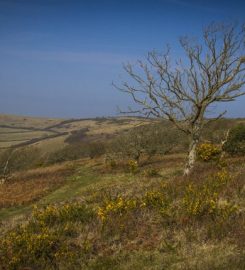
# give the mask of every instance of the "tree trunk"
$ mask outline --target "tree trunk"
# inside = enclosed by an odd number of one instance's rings
[[[193,136],[191,143],[190,142],[189,150],[186,163],[185,165],[184,174],[185,176],[189,175],[194,166],[194,164],[196,160],[196,149],[199,142],[199,136]]]

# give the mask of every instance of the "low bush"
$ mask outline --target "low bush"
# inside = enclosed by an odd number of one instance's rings
[[[213,144],[209,143],[202,143],[204,144],[200,144],[197,149],[197,156],[200,160],[205,161],[217,160],[219,157],[221,153],[221,149],[217,146]]]
[[[96,212],[91,208],[83,204],[76,202],[72,202],[61,205],[50,205],[43,208],[39,208],[35,207],[32,213],[31,219],[25,225],[19,226],[5,234],[0,240],[0,260],[2,268],[0,269],[21,269],[25,267],[33,269],[81,269],[84,258],[89,251],[89,247],[86,239],[78,244],[73,243],[69,240],[78,236],[79,232],[77,225],[89,224],[96,216]]]
[[[30,267],[30,269],[59,269],[59,265],[69,265],[69,261],[74,263],[78,256],[78,252],[79,248],[72,245],[65,241],[64,237],[56,231],[51,230],[46,227],[38,232],[34,232],[27,227],[21,227],[9,233],[4,237],[0,241],[0,250],[1,248],[0,256],[1,262],[3,269],[15,270],[18,269],[24,269],[24,267]]]
[[[237,180],[243,188],[243,181],[229,171],[230,167],[219,170],[211,164],[201,164],[211,169],[211,174],[205,174],[194,180],[171,176],[165,180],[157,178],[151,179],[130,176],[130,181],[123,187],[121,182],[108,181],[85,189],[81,199],[87,203],[73,202],[47,206],[40,208],[35,207],[31,216],[23,225],[1,234],[0,245],[0,260],[4,269],[21,269],[25,267],[33,269],[121,269],[156,268],[174,269],[177,264],[179,269],[211,269],[217,257],[217,253],[213,254],[214,247],[218,247],[219,251],[222,255],[218,266],[226,265],[221,269],[232,269],[234,262],[243,258],[240,251],[244,249],[244,219],[243,202],[239,197],[239,188]],[[134,264],[128,264],[125,268],[126,262],[134,252],[142,252],[142,257]],[[156,251],[159,255],[160,263],[156,266],[155,262],[151,260]],[[212,257],[200,262],[204,252]],[[224,247],[229,247],[227,254],[223,256]],[[127,178],[129,174],[123,174],[123,182]],[[145,252],[149,252],[149,257],[145,258]],[[121,257],[122,253],[129,254],[125,257]],[[236,267],[233,269],[243,269],[244,267]],[[108,187],[109,182],[114,182]],[[232,248],[228,243],[232,243]],[[226,260],[225,264],[221,263]]]
[[[228,136],[227,140],[223,146],[223,149],[228,153],[232,155],[245,155],[245,126],[244,124],[240,124],[231,129]]]
[[[221,197],[221,192],[224,187],[228,184],[231,179],[230,176],[226,170],[222,170],[209,178],[207,182],[200,186],[199,185],[189,184],[186,189],[184,194],[183,201],[183,212],[190,218],[196,218],[197,220],[201,220],[206,217],[210,217],[216,219],[220,219],[224,221],[235,215],[237,213],[238,207],[235,203],[229,201]]]
[[[66,161],[76,160],[80,158],[85,158],[89,157],[90,158],[94,158],[103,155],[105,152],[105,143],[101,142],[88,142],[86,143],[78,143],[67,145],[63,148],[49,155],[45,162],[47,164],[53,164]]]
[[[162,122],[164,123],[151,124],[134,128],[112,140],[108,145],[107,152],[115,155],[122,159],[129,158],[135,160],[139,162],[142,156],[142,155],[146,155],[149,159],[153,156],[158,154],[163,155],[171,152],[172,151],[178,151],[181,149],[186,149],[187,145],[187,137],[180,134],[181,133],[168,122]]]
[[[110,200],[106,200],[101,207],[98,208],[98,212],[97,213],[102,222],[106,222],[108,219],[114,215],[118,215],[121,216],[127,212],[128,211],[136,208],[138,204],[138,201],[135,199],[131,199],[123,198],[120,196]]]
[[[142,205],[146,207],[155,208],[165,208],[169,205],[169,201],[164,193],[159,191],[154,191],[155,190],[151,191],[147,191],[144,195],[141,200],[142,200],[141,206]]]
[[[54,223],[75,222],[77,221],[82,222],[88,222],[92,220],[95,214],[93,210],[85,205],[86,204],[76,203],[65,203],[67,204],[57,206],[53,205],[50,205],[43,208],[42,209],[35,207],[33,213],[32,217],[34,222],[39,224],[43,226],[48,226],[56,224]]]

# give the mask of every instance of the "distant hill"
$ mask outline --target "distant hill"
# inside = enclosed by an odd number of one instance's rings
[[[35,145],[42,148],[46,151],[50,151],[55,150],[63,145],[67,142],[74,140],[86,139],[93,140],[103,139],[115,135],[120,132],[124,131],[136,126],[150,122],[150,120],[134,117],[101,118],[67,119],[46,118],[11,115],[0,114],[0,150],[28,145]]]

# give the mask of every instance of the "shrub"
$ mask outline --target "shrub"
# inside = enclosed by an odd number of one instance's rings
[[[103,222],[107,221],[109,217],[113,215],[117,215],[121,216],[127,212],[129,210],[131,210],[137,208],[137,205],[138,203],[136,199],[129,199],[123,198],[120,196],[118,196],[114,199],[110,199],[112,200],[105,201],[103,206],[99,207],[97,213],[99,217]]]
[[[238,208],[235,204],[226,200],[221,200],[218,191],[214,189],[220,186],[218,185],[214,185],[210,186],[209,184],[205,184],[201,187],[190,184],[186,189],[184,194],[183,203],[184,211],[188,217],[193,218],[197,218],[197,219],[209,216],[217,219],[226,220],[237,212]],[[219,180],[223,177],[219,178],[214,178]]]
[[[77,202],[73,202],[75,203],[67,203],[63,205],[54,206],[56,205],[50,205],[40,209],[36,207],[34,209],[32,217],[33,217],[33,221],[43,226],[47,226],[52,225],[56,223],[69,222],[73,222],[77,221],[82,222],[87,222],[91,221],[94,216],[94,210],[85,205]]]
[[[73,131],[72,130],[71,135],[68,136],[65,140],[66,143],[68,143],[72,144],[81,142],[86,139],[87,135],[86,133],[90,130],[87,128],[81,128],[83,129]]]
[[[232,119],[220,118],[222,119],[217,119],[216,121],[212,121],[207,125],[205,125],[203,129],[202,134],[203,139],[207,141],[211,141],[213,143],[218,144],[222,141],[227,130],[233,127],[236,122],[236,120]]]
[[[240,124],[230,130],[227,140],[223,146],[223,149],[228,153],[232,155],[244,155],[245,153],[245,126],[244,124]]]
[[[50,154],[46,161],[47,164],[52,164],[66,161],[75,160],[82,158],[88,157],[92,158],[103,155],[105,152],[105,143],[101,142],[89,142],[85,143],[78,143],[67,145],[63,148],[57,151]]]
[[[105,143],[101,142],[92,142],[87,145],[87,155],[91,158],[99,157],[100,156],[104,154],[105,154],[106,150]]]
[[[0,261],[3,269],[21,269],[24,267],[29,267],[33,269],[81,269],[81,265],[80,262],[83,262],[85,257],[90,251],[90,246],[86,238],[83,242],[78,243],[70,242],[71,238],[77,237],[79,230],[77,224],[90,223],[95,216],[96,218],[96,213],[89,207],[77,202],[63,204],[61,205],[52,205],[39,209],[35,207],[32,214],[32,218],[29,222],[6,233],[0,240]]]
[[[184,194],[183,203],[184,209],[188,216],[193,217],[201,217],[207,214],[211,214],[212,213],[216,210],[218,198],[218,194],[217,193],[212,191],[208,186],[204,185],[202,188],[193,186],[191,183],[186,189]]]
[[[168,200],[165,194],[159,191],[147,191],[142,198],[142,203],[141,205],[146,207],[155,208],[166,208],[169,204]]]
[[[169,122],[162,122],[155,124],[150,124],[134,128],[112,140],[108,147],[107,151],[116,155],[124,159],[126,157],[135,160],[139,162],[142,155],[145,155],[150,158],[151,157],[158,154],[163,155],[169,153],[172,149],[181,148],[185,148],[187,139],[186,137],[181,136],[180,132],[173,127]]]
[[[28,229],[28,227],[21,227],[5,235],[0,241],[0,259],[2,263],[3,269],[21,269],[24,267],[30,267],[36,269],[57,269],[59,264],[66,259],[66,264],[68,260],[74,261],[74,258],[79,254],[74,251],[74,245],[72,246],[65,242],[62,236],[46,228],[36,233]]]
[[[46,164],[53,164],[57,163],[71,160],[75,160],[85,156],[85,152],[82,145],[80,144],[75,144],[71,145],[68,145],[54,152],[50,153],[46,161]]]
[[[128,164],[128,169],[130,173],[135,174],[139,171],[139,169],[138,162],[134,160],[129,160],[127,166]]]
[[[230,174],[227,170],[223,168],[223,169],[214,174],[210,177],[210,185],[214,187],[213,188],[217,190],[218,189],[225,186],[226,185],[232,180],[232,178]]]
[[[197,155],[200,160],[205,161],[217,160],[221,153],[221,149],[217,146],[213,144],[209,143],[204,143],[200,145],[199,145],[197,149]]]

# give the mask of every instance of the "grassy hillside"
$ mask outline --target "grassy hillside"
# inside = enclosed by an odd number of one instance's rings
[[[0,115],[0,150],[7,149],[11,147],[15,147],[29,145],[35,145],[42,149],[52,151],[64,146],[65,140],[69,135],[78,133],[84,130],[84,136],[92,140],[103,139],[109,136],[114,135],[122,131],[147,122],[147,120],[135,118],[106,118],[84,119],[54,119],[42,118],[24,117],[8,115]]]
[[[0,269],[120,269],[124,270],[139,269],[237,269],[245,269],[245,188],[244,184],[245,166],[245,155],[232,155],[227,154],[210,159],[198,160],[195,169],[189,177],[182,177],[182,170],[186,154],[174,147],[172,151],[163,153],[156,153],[149,158],[144,151],[139,161],[132,160],[127,151],[125,156],[117,155],[120,147],[115,149],[109,159],[106,152],[92,158],[87,157],[58,163],[48,166],[38,165],[34,168],[13,171],[6,181],[0,185]],[[65,130],[67,124],[71,130],[69,144],[76,144],[80,137],[87,145],[90,140],[108,140],[101,133],[113,135],[124,130],[141,123],[138,119],[118,119],[82,120],[60,125],[56,123],[51,129],[58,130],[57,125]],[[203,141],[213,141],[217,148],[227,129],[244,120],[224,120],[214,123],[205,130]],[[123,148],[134,147],[130,142],[134,141],[133,133],[129,133],[123,141]],[[157,134],[165,139],[174,130],[166,124],[166,129]],[[38,142],[45,149],[47,140]],[[146,137],[153,133],[147,133],[143,128],[143,133]],[[86,127],[85,139],[83,132]]]

